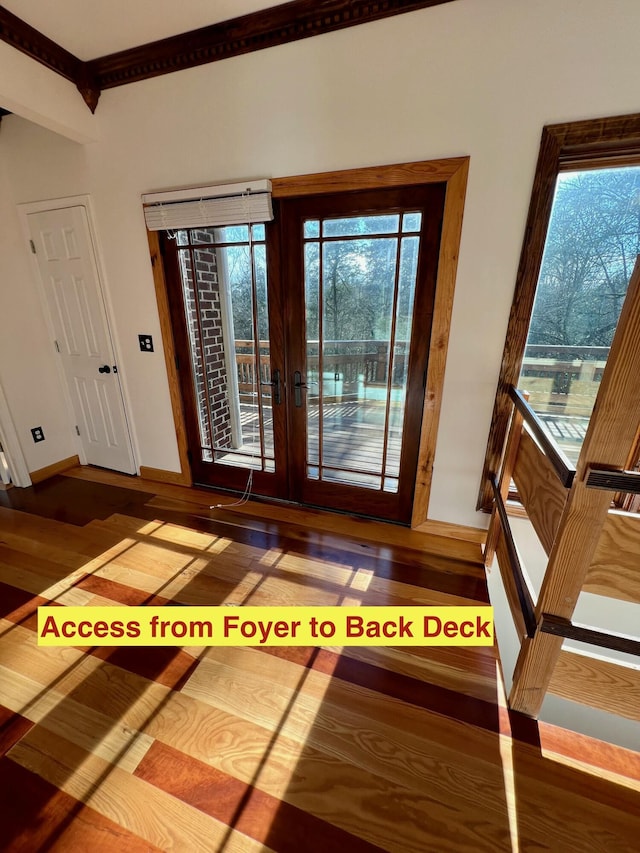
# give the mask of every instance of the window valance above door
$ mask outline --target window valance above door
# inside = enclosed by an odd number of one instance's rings
[[[150,231],[182,229],[205,227],[222,227],[231,225],[266,222],[273,219],[271,196],[271,181],[265,179],[222,185],[190,188],[142,195],[146,225]]]

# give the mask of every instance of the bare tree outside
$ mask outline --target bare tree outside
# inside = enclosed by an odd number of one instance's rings
[[[636,257],[640,251],[640,168],[627,168],[586,171],[562,174],[559,178],[531,324],[528,344],[570,346],[610,346]]]
[[[558,179],[519,387],[529,392],[531,405],[539,413],[550,432],[571,458],[577,459],[594,402],[640,246],[640,166],[562,173]]]

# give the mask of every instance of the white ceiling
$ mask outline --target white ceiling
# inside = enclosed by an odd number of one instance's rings
[[[82,60],[91,59],[205,26],[276,5],[283,5],[274,0],[2,0],[2,5],[16,15]]]

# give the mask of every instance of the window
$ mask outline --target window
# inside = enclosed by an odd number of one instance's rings
[[[489,475],[498,470],[511,410],[508,392],[510,385],[529,386],[533,405],[547,419],[549,431],[554,432],[554,414],[589,420],[590,409],[589,398],[595,394],[610,340],[605,329],[617,319],[637,248],[640,207],[633,188],[640,184],[640,115],[634,115],[546,126],[543,133],[495,403],[477,508],[490,509],[492,497]],[[594,222],[600,217],[599,247],[583,254],[581,274],[575,276],[580,289],[574,294],[572,311],[565,312],[567,335],[555,344],[568,347],[566,352],[551,354],[551,334],[559,328],[558,308],[569,308],[554,291],[554,280],[562,277],[565,292],[570,271],[578,272],[577,232],[594,234]],[[615,187],[625,182],[628,196],[615,217]],[[565,441],[565,449],[576,458],[581,442],[580,429],[571,441]],[[557,249],[559,236],[574,233],[572,251]],[[555,420],[556,434],[559,425],[568,432],[564,421]],[[601,347],[586,353],[579,342],[584,346]],[[601,189],[588,200],[591,189]]]
[[[540,417],[544,426],[573,463],[577,462],[637,255],[640,251],[640,166],[564,172],[558,176],[544,253],[518,387],[529,394],[529,403]]]

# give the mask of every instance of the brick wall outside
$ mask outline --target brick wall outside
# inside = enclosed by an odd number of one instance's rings
[[[216,448],[232,448],[232,435],[227,394],[228,381],[224,353],[220,293],[215,250],[194,247],[193,254],[198,292],[198,304],[195,297],[193,271],[189,265],[183,268],[183,283],[187,316],[192,349],[199,420],[203,446],[211,446],[211,433],[207,408],[207,397],[213,431],[213,443]],[[192,242],[211,240],[212,235],[207,232],[192,232]],[[200,322],[202,341],[201,347],[197,329],[198,318]],[[208,461],[212,461],[210,455],[205,451],[202,457]]]

